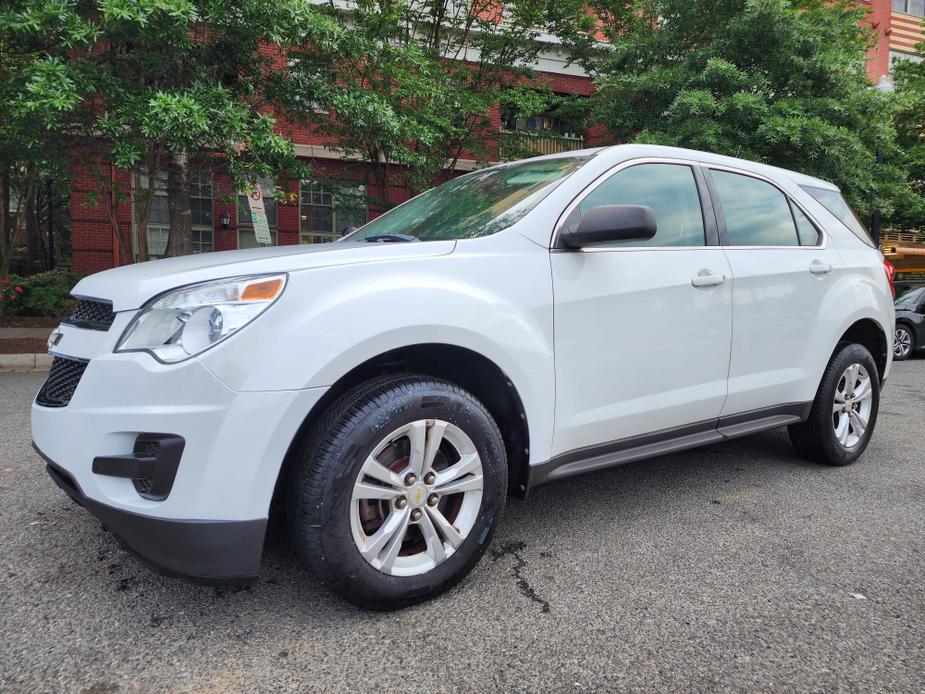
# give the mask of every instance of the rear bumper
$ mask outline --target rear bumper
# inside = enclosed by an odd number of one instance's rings
[[[267,521],[263,519],[235,521],[189,520],[159,518],[138,514],[103,504],[87,497],[72,476],[35,446],[36,450],[47,463],[46,470],[53,480],[68,496],[98,519],[114,535],[121,545],[151,569],[166,575],[186,578],[207,583],[235,583],[252,581],[258,576]]]

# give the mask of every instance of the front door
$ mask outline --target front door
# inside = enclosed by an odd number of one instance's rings
[[[661,433],[667,437],[682,433],[690,425],[714,426],[725,400],[731,337],[731,272],[723,250],[706,242],[715,231],[710,208],[705,218],[697,178],[691,164],[657,162],[631,164],[611,175],[587,195],[568,219],[601,204],[645,204],[655,211],[657,234],[647,242],[616,243],[575,251],[552,251],[551,256],[554,296],[556,375],[556,433],[552,451],[556,455],[599,446],[646,434]]]

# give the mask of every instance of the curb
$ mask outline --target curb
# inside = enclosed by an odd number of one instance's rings
[[[7,372],[44,372],[48,370],[52,362],[52,357],[47,353],[35,353],[33,354],[0,354],[0,373]]]

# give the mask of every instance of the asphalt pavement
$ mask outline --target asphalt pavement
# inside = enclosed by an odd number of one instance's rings
[[[395,613],[369,613],[346,604],[302,572],[280,527],[271,531],[259,583],[241,589],[205,587],[152,574],[121,549],[99,524],[55,487],[29,443],[29,404],[44,375],[31,373],[0,374],[0,691],[109,692],[132,691],[618,691],[925,691],[925,358],[895,365],[873,441],[859,463],[845,469],[823,467],[796,459],[782,430],[545,485],[525,501],[511,500],[491,550],[464,583],[436,601]]]

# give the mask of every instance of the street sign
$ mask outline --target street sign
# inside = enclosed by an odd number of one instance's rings
[[[262,191],[259,183],[255,183],[253,192],[248,197],[248,203],[250,211],[257,244],[260,246],[267,246],[272,245],[272,238],[270,233],[266,214],[264,204]]]

